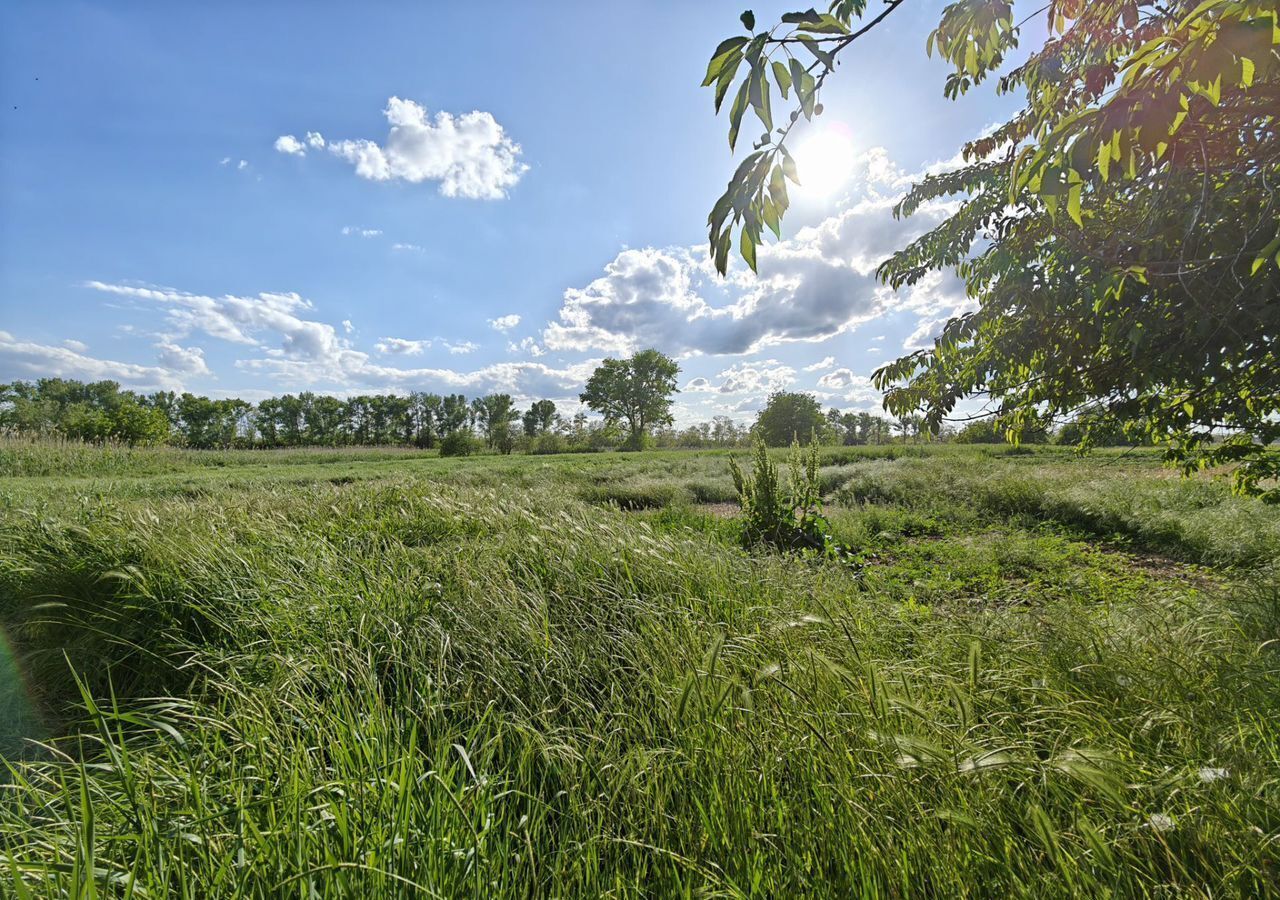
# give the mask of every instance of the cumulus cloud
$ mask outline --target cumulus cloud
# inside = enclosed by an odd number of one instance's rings
[[[164,338],[169,342],[197,331],[232,343],[261,348],[272,355],[289,358],[322,360],[332,358],[347,348],[347,342],[339,337],[333,325],[301,317],[303,313],[313,308],[311,303],[296,293],[263,292],[252,296],[225,295],[216,297],[163,288],[89,281],[87,287],[111,294],[160,303],[164,308],[170,331]]]
[[[61,344],[74,352],[82,354],[86,353],[88,349],[88,345],[78,340],[72,339],[64,339]]]
[[[310,148],[317,149],[323,149],[326,145],[325,140],[321,134],[317,132],[307,132],[305,136],[306,143]]]
[[[344,226],[341,230],[341,234],[345,235],[352,235],[366,238],[370,238],[380,236],[383,232],[379,229],[373,229],[359,228],[351,226]]]
[[[277,152],[283,153],[288,155],[305,156],[307,147],[292,134],[279,136],[274,143],[274,147]]]
[[[816,372],[828,369],[834,366],[835,360],[833,356],[828,356],[817,362],[807,366],[803,367],[803,371],[808,372]]]
[[[462,371],[441,367],[405,367],[383,364],[355,346],[332,325],[308,317],[315,308],[310,301],[293,292],[213,296],[160,287],[92,281],[86,284],[92,289],[157,305],[163,311],[169,330],[161,339],[160,350],[170,365],[186,367],[189,372],[90,360],[66,348],[19,344],[6,334],[0,336],[0,369],[83,378],[112,378],[131,385],[172,386],[179,382],[178,374],[194,374],[204,353],[176,343],[181,336],[198,332],[232,343],[251,355],[234,362],[238,369],[270,381],[272,390],[305,389],[338,393],[415,390],[463,392],[473,396],[498,391],[510,393],[518,399],[571,398],[599,363],[598,357],[558,368],[536,362],[505,362]],[[479,346],[471,342],[435,338],[418,341],[390,337],[380,339],[373,349],[388,356],[411,357],[439,344],[451,353],[469,353]]]
[[[939,203],[927,207],[908,220],[894,220],[891,211],[894,199],[867,199],[813,227],[802,229],[794,238],[760,248],[760,276],[737,268],[724,282],[716,281],[703,248],[625,249],[606,265],[602,275],[584,287],[566,290],[557,320],[549,323],[542,333],[544,345],[555,350],[594,350],[625,353],[651,345],[682,357],[700,354],[744,354],[784,343],[822,341],[854,329],[860,324],[913,302],[921,308],[938,304],[946,286],[940,283],[896,293],[874,277],[878,264],[899,247],[939,222],[949,210]],[[713,302],[717,294],[727,295],[725,302]]]
[[[432,346],[431,340],[413,340],[390,337],[384,337],[375,344],[375,350],[385,355],[402,355],[411,356],[420,355]]]
[[[522,317],[518,314],[508,314],[492,319],[487,320],[490,327],[500,332],[506,332],[520,323]]]
[[[694,378],[685,385],[684,390],[689,393],[734,394],[765,394],[784,389],[795,381],[795,370],[771,358],[763,361],[745,362],[731,366],[719,372],[715,382],[705,377]]]
[[[535,358],[539,358],[545,354],[545,350],[533,337],[526,337],[517,342],[508,342],[508,352],[515,353],[524,352]]]
[[[343,319],[341,324],[345,333],[349,334],[353,333],[355,329],[352,321],[348,319]]]
[[[187,375],[206,375],[211,374],[204,357],[203,349],[196,347],[183,347],[175,343],[167,341],[162,341],[156,345],[160,365],[171,371]]]
[[[308,132],[307,142],[317,148],[326,147],[330,152],[353,165],[358,176],[377,181],[437,182],[443,196],[479,199],[501,199],[515,186],[529,167],[520,161],[521,147],[511,139],[490,112],[474,111],[457,116],[441,111],[429,118],[426,109],[414,101],[392,96],[383,112],[391,127],[384,144],[365,139],[326,142],[319,134]],[[305,153],[305,146],[290,134],[277,140],[277,150],[283,141],[289,152]]]
[[[180,374],[163,366],[145,366],[112,360],[98,359],[66,346],[54,346],[20,340],[8,332],[0,331],[0,379],[19,378],[60,377],[87,381],[114,380],[127,387],[139,389],[173,389],[181,386]]]
[[[848,368],[839,368],[825,374],[818,379],[819,397],[827,400],[838,398],[848,402],[867,404],[879,400],[881,395],[874,387],[869,377],[857,374]]]

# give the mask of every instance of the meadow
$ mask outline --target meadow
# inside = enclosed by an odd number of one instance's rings
[[[1216,478],[1182,479],[1144,452],[908,445],[824,448],[820,473],[827,519],[856,562],[812,559],[743,547],[726,452],[448,458],[402,450],[215,452],[111,449],[10,439],[0,443],[0,726],[0,895],[18,897],[696,896],[701,897],[1280,897],[1280,509],[1235,496]]]

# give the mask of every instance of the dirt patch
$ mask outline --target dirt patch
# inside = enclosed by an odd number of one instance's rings
[[[693,508],[702,513],[718,518],[728,519],[736,517],[740,512],[740,506],[736,503],[720,502],[718,503],[710,503],[696,504]]]
[[[1209,590],[1222,587],[1223,579],[1210,571],[1195,565],[1178,561],[1155,553],[1110,547],[1105,545],[1093,545],[1092,551],[1122,560],[1127,567],[1154,578],[1181,581],[1203,590]]]

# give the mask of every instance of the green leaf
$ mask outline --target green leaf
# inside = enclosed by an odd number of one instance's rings
[[[799,179],[796,165],[788,150],[784,147],[781,148],[782,158],[781,166],[784,176],[799,187],[801,183]]]
[[[782,166],[775,166],[771,173],[768,189],[770,196],[780,215],[784,214],[789,205],[789,200],[787,192],[783,170]]]
[[[1271,256],[1275,254],[1277,266],[1280,266],[1280,233],[1273,240],[1259,252],[1258,256],[1253,260],[1251,268],[1251,275],[1256,275],[1263,267]]]
[[[706,87],[715,82],[731,59],[741,59],[741,47],[748,42],[748,38],[741,36],[736,36],[725,40],[715,50],[709,62],[702,86]]]
[[[724,98],[733,81],[736,72],[742,61],[741,55],[737,54],[729,61],[719,74],[716,86],[715,101],[715,112],[719,113]]]
[[[1081,211],[1081,200],[1083,184],[1076,184],[1071,186],[1068,192],[1068,197],[1067,208],[1068,214],[1078,227],[1083,227]]]
[[[774,80],[778,85],[783,99],[787,99],[789,91],[792,81],[791,76],[786,65],[776,60],[772,62],[772,67],[774,74]]]
[[[781,238],[780,229],[780,216],[777,208],[771,197],[766,197],[763,206],[763,217],[766,225],[774,233],[775,237]]]
[[[771,91],[766,71],[763,67],[754,70],[751,80],[750,96],[751,104],[758,118],[765,127],[767,133],[774,128],[771,113]]]
[[[748,78],[743,81],[730,110],[730,120],[729,141],[730,149],[734,150],[743,115],[747,107],[748,89],[754,79]]]
[[[740,19],[745,28],[749,31],[753,31],[755,27],[755,18],[753,12],[750,10],[746,10],[741,14]]]
[[[807,35],[801,35],[799,39],[808,51],[811,53],[831,71],[835,68],[834,56],[829,52],[821,48],[815,39]]]
[[[787,24],[795,24],[797,25],[820,20],[820,15],[813,7],[808,10],[803,12],[795,12],[784,14],[781,18],[781,22]]]
[[[741,235],[740,246],[740,251],[743,258],[747,263],[753,272],[757,272],[756,251],[756,244],[748,230],[744,228]]]
[[[837,34],[849,34],[849,28],[837,18],[825,12],[816,18],[799,23],[798,27],[802,30],[814,33]]]

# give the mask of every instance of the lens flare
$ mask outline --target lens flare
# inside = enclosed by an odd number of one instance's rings
[[[799,178],[804,189],[821,195],[829,195],[844,187],[853,175],[856,163],[856,153],[852,137],[847,127],[838,122],[823,125],[804,137],[794,151]]]
[[[4,631],[0,627],[0,759],[17,759],[31,756],[36,746],[31,742],[42,740],[47,736],[44,732],[25,678],[20,668],[13,646]]]

